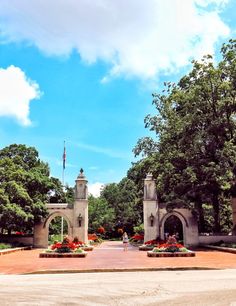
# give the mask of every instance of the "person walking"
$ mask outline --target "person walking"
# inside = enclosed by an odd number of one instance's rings
[[[129,241],[128,236],[126,232],[124,232],[123,237],[123,241],[124,251],[127,251],[128,249],[128,243]]]

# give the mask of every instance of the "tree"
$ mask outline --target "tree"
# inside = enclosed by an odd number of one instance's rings
[[[50,178],[48,165],[39,159],[38,153],[35,148],[22,145],[13,144],[0,150],[0,212],[1,216],[0,225],[2,232],[5,228],[10,233],[12,230],[17,231],[31,231],[34,224],[47,216],[47,211],[45,203],[50,199],[50,194],[60,185],[56,178]],[[64,198],[63,192],[58,197]]]
[[[125,176],[118,184],[116,183],[109,184],[105,186],[101,194],[101,198],[105,199],[110,207],[114,209],[116,224],[116,230],[120,227],[124,228],[127,232],[132,233],[134,227],[142,222],[142,211],[139,205],[137,190],[135,183],[131,180],[126,177]]]
[[[111,232],[113,231],[114,223],[115,218],[114,209],[110,207],[105,199],[106,198],[95,198],[94,196],[90,195],[88,199],[88,203],[89,223],[89,232],[97,232],[98,228],[102,226],[107,232]]]
[[[162,94],[154,94],[153,102],[157,110],[157,115],[153,116],[148,115],[145,119],[145,126],[156,133],[157,139],[145,138],[139,140],[134,150],[136,155],[142,153],[149,158],[153,158],[154,164],[149,168],[154,172],[157,179],[157,189],[162,200],[173,207],[179,205],[183,205],[196,210],[199,216],[200,230],[204,231],[204,218],[203,203],[212,205],[214,221],[214,231],[218,233],[221,229],[220,214],[223,199],[228,196],[234,174],[233,170],[236,160],[236,124],[235,120],[236,102],[236,40],[230,40],[228,44],[224,44],[221,50],[223,60],[215,67],[211,56],[205,56],[201,62],[193,61],[193,68],[191,72],[180,80],[178,84],[166,83]]]

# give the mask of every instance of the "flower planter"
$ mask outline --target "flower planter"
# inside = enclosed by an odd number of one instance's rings
[[[79,253],[62,253],[50,252],[52,253],[42,252],[44,253],[40,253],[39,256],[41,258],[76,258],[85,257],[87,256],[87,252]]]
[[[147,254],[148,257],[194,257],[196,255],[195,252],[191,251],[185,252],[158,252],[148,251]]]

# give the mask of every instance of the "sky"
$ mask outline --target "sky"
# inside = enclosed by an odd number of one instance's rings
[[[40,159],[48,163],[51,171],[51,175],[62,180],[62,161],[64,141],[66,149],[65,183],[72,187],[82,166],[88,181],[90,194],[98,195],[101,185],[119,181],[125,176],[132,163],[136,161],[132,150],[140,138],[151,134],[144,127],[144,119],[146,115],[156,113],[152,103],[152,93],[161,91],[164,81],[177,81],[191,69],[191,59],[199,59],[206,54],[213,54],[216,61],[220,59],[219,52],[221,44],[236,36],[236,0],[121,0],[117,1],[105,0],[0,0],[0,149],[14,143],[33,146],[38,150]]]

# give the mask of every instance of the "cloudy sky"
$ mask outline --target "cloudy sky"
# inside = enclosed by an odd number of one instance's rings
[[[118,181],[125,176],[134,158],[132,150],[138,139],[148,133],[144,128],[143,120],[146,115],[153,112],[151,93],[160,90],[164,81],[176,81],[190,69],[192,59],[199,59],[205,54],[214,54],[219,60],[219,51],[221,44],[231,38],[235,38],[236,24],[236,0],[121,0],[117,1],[105,0],[0,0],[0,149],[12,143],[20,143],[35,147],[39,152],[41,159],[48,162],[53,176],[62,179],[62,164],[63,144],[65,140],[67,154],[65,174],[65,182],[72,186],[82,166],[89,181],[90,192],[97,192],[100,188],[101,184]]]

